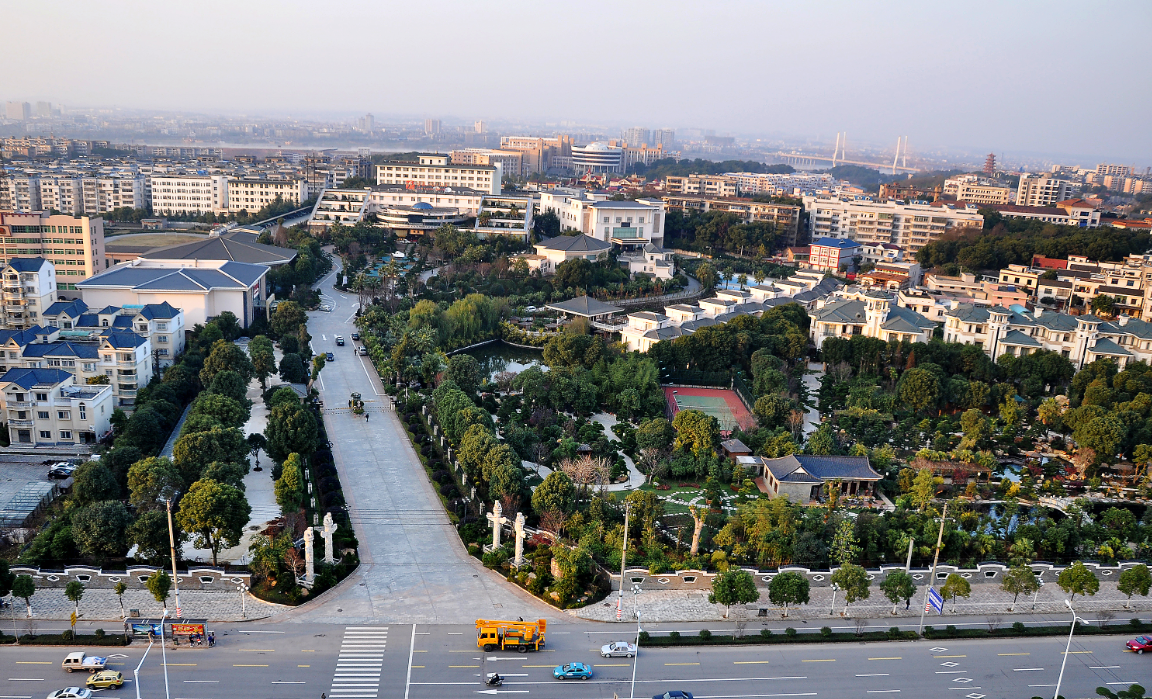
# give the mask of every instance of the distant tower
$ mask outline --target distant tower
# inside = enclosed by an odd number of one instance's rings
[[[986,158],[983,171],[987,176],[993,176],[996,170],[996,157],[994,153],[989,153]]]
[[[474,122],[474,133],[478,134],[482,134],[486,133],[486,126],[483,120],[479,120]]]

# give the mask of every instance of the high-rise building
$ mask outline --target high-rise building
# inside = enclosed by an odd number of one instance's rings
[[[664,129],[657,129],[652,132],[652,137],[654,141],[654,145],[662,145],[666,151],[672,149],[675,142],[675,130],[666,128]]]
[[[103,220],[99,217],[56,215],[45,212],[28,213],[0,213],[0,264],[18,258],[42,256],[53,264],[60,291],[75,290],[75,283],[104,271],[109,266],[105,256]]]
[[[1111,164],[1098,164],[1095,171],[1097,175],[1112,175],[1124,177],[1130,176],[1132,172],[1131,166]]]
[[[370,113],[360,117],[357,121],[357,130],[364,133],[372,133],[374,130],[374,116]]]
[[[477,134],[486,134],[486,126],[485,122],[481,120],[474,121],[474,132]]]
[[[651,137],[651,133],[647,128],[641,127],[634,127],[622,131],[622,139],[631,146],[637,147],[643,144],[653,144]]]
[[[10,101],[6,103],[6,118],[12,120],[28,120],[31,115],[31,111],[30,104],[26,102]]]
[[[1068,199],[1073,195],[1072,183],[1066,180],[1051,177],[1046,174],[1025,174],[1020,177],[1015,204],[1019,206],[1047,207]]]
[[[36,116],[43,118],[52,117],[52,106],[51,102],[45,101],[39,101],[36,105]]]
[[[517,151],[523,153],[523,174],[545,172],[551,169],[565,170],[571,168],[572,138],[566,134],[553,137],[507,136],[501,137],[500,150]]]
[[[458,165],[449,163],[449,155],[437,154],[418,154],[418,161],[387,161],[376,166],[376,179],[378,185],[397,184],[413,188],[468,188],[483,191],[493,195],[501,193],[503,172],[503,164],[497,161],[490,165]]]
[[[437,119],[429,119],[425,119],[424,128],[425,135],[432,136],[440,135],[442,127],[441,120]]]

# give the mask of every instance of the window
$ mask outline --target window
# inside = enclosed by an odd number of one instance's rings
[[[156,338],[158,343],[168,343],[169,339],[168,340],[168,336],[165,336],[161,335]]]
[[[36,393],[35,396],[37,401],[47,401],[48,399],[48,394],[46,393]]]
[[[38,419],[49,419],[50,413],[47,411],[38,411],[37,415]]]
[[[82,420],[86,420],[86,404],[79,404],[79,418]]]
[[[58,411],[58,419],[63,420],[70,420],[70,411]]]
[[[60,433],[60,440],[72,440],[72,432],[69,430],[61,430]]]
[[[41,439],[46,439],[50,440],[51,438],[51,431],[42,430],[38,432]]]

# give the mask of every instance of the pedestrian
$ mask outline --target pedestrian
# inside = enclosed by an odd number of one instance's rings
[[[366,422],[368,422],[369,421],[370,413],[369,414],[366,410],[365,414]]]

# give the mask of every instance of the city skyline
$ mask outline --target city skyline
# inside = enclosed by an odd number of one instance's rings
[[[325,115],[333,118],[372,112],[380,120],[402,117],[546,123],[568,122],[678,129],[696,127],[752,138],[770,136],[828,140],[846,130],[851,143],[885,143],[905,134],[923,152],[933,149],[1049,153],[1141,163],[1150,160],[1152,141],[1135,120],[1101,119],[1100,96],[1121,98],[1127,113],[1139,113],[1150,98],[1134,91],[1136,68],[1103,70],[1090,61],[1060,60],[1058,77],[1042,67],[1052,59],[1051,39],[1073,22],[1084,35],[1110,36],[1110,66],[1140,66],[1138,33],[1150,11],[1140,3],[1113,3],[1088,16],[1070,4],[974,5],[964,13],[898,3],[885,12],[835,2],[819,8],[713,2],[705,9],[676,3],[615,8],[592,2],[579,11],[507,2],[498,9],[438,2],[416,8],[343,3],[320,14],[292,3],[274,8],[257,2],[233,7],[211,2],[191,16],[163,6],[123,2],[99,7],[65,3],[66,11],[27,5],[12,10],[14,22],[29,27],[51,22],[60,39],[48,53],[34,33],[12,38],[15,53],[42,57],[32,68],[5,77],[0,99],[199,113]],[[436,17],[428,32],[384,30],[381,40],[341,41],[341,55],[330,62],[305,60],[309,43],[289,39],[345,36],[350,15],[358,26],[411,27]],[[72,68],[80,62],[98,71],[121,70],[141,89],[109,89]],[[160,60],[130,59],[128,48],[142,36],[164,37]],[[90,52],[89,34],[108,38],[110,50]],[[184,51],[201,54],[201,60],[176,59]],[[577,50],[557,49],[566,34]]]

